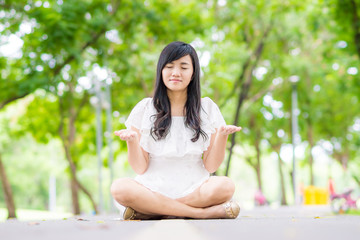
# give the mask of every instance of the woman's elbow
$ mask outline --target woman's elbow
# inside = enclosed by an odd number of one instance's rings
[[[146,169],[136,170],[138,169],[134,170],[136,174],[141,175],[145,173],[146,171]]]
[[[215,171],[219,168],[215,166],[213,166],[205,165],[205,169],[211,174],[215,172],[217,172]]]
[[[133,165],[131,166],[135,173],[139,175],[141,175],[145,173],[147,169],[147,166],[139,166],[135,165],[133,166]]]
[[[213,173],[217,171],[220,166],[222,162],[222,159],[220,162],[220,158],[213,158],[213,156],[208,156],[210,157],[205,157],[203,160],[204,166],[205,168],[209,173]]]

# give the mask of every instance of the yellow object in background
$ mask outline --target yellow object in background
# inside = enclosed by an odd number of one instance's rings
[[[309,186],[304,189],[304,204],[307,205],[323,205],[328,204],[329,194],[328,190],[325,188],[321,188],[313,186]]]

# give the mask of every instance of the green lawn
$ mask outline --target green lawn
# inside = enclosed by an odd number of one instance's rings
[[[53,212],[36,210],[26,209],[19,209],[18,208],[17,213],[18,220],[24,221],[37,220],[49,220],[62,219],[67,218],[73,216],[71,213],[59,212]],[[7,217],[7,210],[4,208],[0,208],[0,222],[5,221]]]
[[[360,209],[350,209],[347,213],[347,214],[352,215],[360,215]]]

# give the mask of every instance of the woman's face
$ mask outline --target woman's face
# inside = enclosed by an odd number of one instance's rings
[[[182,91],[186,90],[191,80],[193,73],[193,68],[192,61],[190,55],[186,55],[186,56],[172,62],[166,64],[162,71],[162,78],[164,83],[168,90],[173,91]]]

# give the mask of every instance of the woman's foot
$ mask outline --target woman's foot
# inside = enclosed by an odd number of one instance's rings
[[[206,209],[208,210],[206,215],[205,218],[210,219],[236,219],[240,212],[240,208],[238,204],[234,201],[231,200],[222,204],[213,206]]]
[[[234,201],[230,200],[231,201],[226,202],[223,204],[222,205],[224,209],[226,214],[226,218],[234,219],[238,216],[240,212],[240,208],[238,204]]]
[[[126,207],[123,214],[123,219],[126,220],[159,220],[163,218],[163,216],[159,215],[154,215],[144,214],[136,211],[132,208],[130,207]]]

